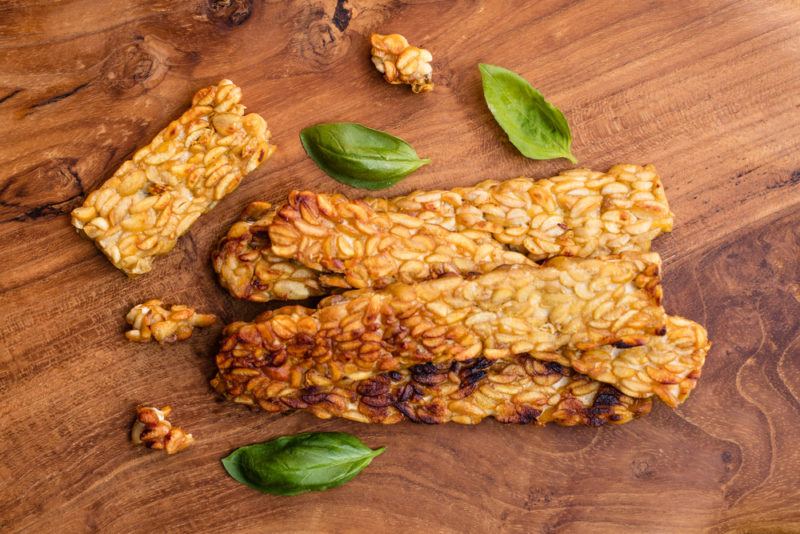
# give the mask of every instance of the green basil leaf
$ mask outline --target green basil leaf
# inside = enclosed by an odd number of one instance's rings
[[[563,114],[547,100],[523,78],[511,71],[495,65],[480,64],[484,96],[489,109],[498,123],[507,134],[512,144],[526,157],[539,160],[552,159],[563,157],[569,159],[573,164],[578,162],[571,152],[572,136],[567,122]]]
[[[377,456],[384,452],[385,447],[373,450],[352,435],[338,432],[322,432],[318,433],[304,433],[276,438],[263,443],[243,446],[221,460],[229,475],[239,482],[265,493],[280,495],[294,495],[311,491],[320,491],[339,486],[354,478]]]
[[[374,190],[388,188],[423,165],[430,163],[430,159],[420,159],[414,149],[403,140],[384,132],[368,128],[360,124],[343,122],[320,124],[303,129],[300,134],[301,141],[309,157],[327,174],[340,182],[353,187]]]

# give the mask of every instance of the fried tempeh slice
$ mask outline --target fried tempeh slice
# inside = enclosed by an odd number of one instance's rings
[[[623,393],[635,398],[657,397],[673,408],[684,401],[695,386],[710,346],[705,329],[698,324],[681,317],[669,316],[667,320],[667,335],[649,337],[646,344],[637,347],[619,348],[607,346],[581,351],[562,350],[550,353],[533,352],[528,355],[545,364],[565,369],[561,362],[587,373],[586,379],[609,384]],[[304,350],[291,345],[273,358],[263,343],[255,343],[253,330],[245,328],[249,323],[234,323],[228,327],[217,361],[218,372],[214,382],[216,388],[237,402],[248,404],[257,403],[265,409],[275,411],[280,402],[291,408],[305,407],[293,398],[300,398],[310,405],[312,397],[299,397],[303,395],[352,388],[349,384],[374,378],[382,373],[361,370],[351,362],[344,363],[334,359],[309,357]],[[312,314],[307,308],[291,306],[263,314],[262,320],[293,318],[297,322]],[[412,366],[418,376],[425,369],[441,369],[454,362],[444,362],[439,364],[428,363]],[[386,371],[387,376],[396,377],[401,370]],[[498,361],[512,361],[515,356]]]
[[[312,269],[326,273],[339,273],[341,277],[324,274],[319,277],[324,285],[349,288],[383,287],[394,282],[412,283],[435,278],[447,273],[464,274],[488,272],[503,265],[526,264],[531,266],[535,264],[522,254],[510,251],[484,233],[469,230],[449,231],[437,225],[425,224],[418,218],[399,213],[374,211],[366,202],[353,201],[342,195],[294,191],[290,195],[287,204],[278,211],[268,229],[273,254],[296,261]]]
[[[490,416],[503,423],[534,424],[543,425],[550,422],[566,426],[583,425],[596,426],[625,423],[650,411],[652,403],[650,399],[634,399],[621,393],[612,387],[592,380],[556,363],[539,361],[523,354],[508,360],[491,361],[484,358],[440,364],[421,364],[408,369],[383,373],[360,381],[342,380],[335,384],[313,385],[298,389],[263,376],[256,377],[222,372],[211,382],[217,391],[235,402],[258,406],[269,412],[281,412],[293,409],[304,409],[321,418],[340,417],[361,422],[391,424],[405,420],[430,424],[447,423],[476,424]]]
[[[265,371],[271,378],[291,383],[296,388],[343,379],[361,380],[380,372],[407,368],[420,363],[462,361],[482,356],[490,360],[508,358],[516,354],[560,351],[566,348],[586,350],[617,342],[633,347],[647,342],[652,335],[664,335],[665,323],[658,272],[658,256],[653,253],[628,253],[625,257],[602,260],[557,258],[540,267],[508,266],[469,280],[452,275],[412,285],[394,284],[383,290],[355,290],[323,299],[316,310],[295,305],[264,313],[252,323],[237,322],[228,326],[216,361],[221,372],[257,376]]]
[[[485,181],[475,186],[444,191],[420,191],[392,199],[374,198],[363,199],[375,212],[408,214],[427,224],[435,224],[451,231],[482,231],[515,250],[528,253],[536,261],[559,255],[582,257],[597,257],[627,251],[648,251],[653,238],[672,229],[672,218],[660,179],[653,166],[617,165],[605,173],[579,169],[564,172],[556,177],[540,180],[521,178],[504,181]],[[214,265],[222,282],[236,297],[259,301],[278,299],[300,299],[324,293],[318,275],[306,267],[272,254],[271,244],[265,231],[273,221],[275,210],[264,210],[265,203],[258,203],[261,208],[249,209],[221,242],[214,256]],[[262,219],[251,217],[261,209]],[[279,283],[284,279],[291,283]]]
[[[72,224],[94,242],[115,266],[131,276],[151,271],[153,257],[168,253],[199,216],[213,208],[217,202],[235,189],[243,177],[252,171],[270,156],[274,149],[269,143],[270,134],[265,120],[257,114],[244,115],[240,88],[228,80],[222,80],[219,84],[202,89],[195,94],[191,108],[157,135],[150,144],[138,150],[130,160],[125,161],[112,177],[86,198],[82,206],[72,211]]]
[[[554,177],[538,180],[523,177],[504,181],[487,180],[473,187],[455,188],[449,191],[420,191],[388,200],[374,199],[370,202],[375,210],[389,210],[415,216],[428,223],[439,225],[451,230],[471,229],[489,232],[496,240],[528,255],[536,261],[560,255],[580,257],[600,257],[628,251],[649,251],[652,240],[662,233],[672,231],[673,219],[659,175],[653,165],[620,164],[613,167],[605,173],[583,169],[567,170]]]

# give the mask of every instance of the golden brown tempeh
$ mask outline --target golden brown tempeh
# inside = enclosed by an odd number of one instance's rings
[[[539,361],[523,354],[508,360],[491,361],[483,358],[437,365],[429,363],[398,371],[388,372],[359,381],[343,380],[327,385],[313,385],[300,389],[270,379],[266,374],[259,376],[221,372],[211,383],[223,395],[239,403],[259,406],[268,412],[280,412],[292,409],[304,409],[321,418],[341,417],[361,422],[391,424],[404,420],[432,424],[447,423],[476,424],[490,416],[504,423],[534,423],[541,425],[551,422],[564,426],[585,425],[622,424],[651,410],[651,399],[634,399],[621,393],[612,387],[592,380],[556,363]]]
[[[195,327],[206,327],[212,325],[217,319],[215,315],[198,313],[191,307],[184,305],[174,305],[168,310],[159,299],[151,299],[133,307],[126,316],[126,320],[132,328],[124,333],[129,341],[148,342],[154,339],[160,343],[169,343],[189,339]]]
[[[138,406],[136,412],[137,416],[131,429],[131,440],[136,445],[142,445],[152,449],[163,450],[168,454],[173,454],[182,451],[194,443],[193,435],[187,433],[181,428],[172,425],[168,418],[172,411],[171,406],[166,406],[160,409],[152,406]]]
[[[553,178],[538,180],[519,178],[501,182],[485,181],[475,186],[444,191],[421,191],[393,199],[367,198],[362,200],[377,212],[411,215],[427,224],[435,224],[451,231],[482,231],[515,250],[528,253],[532,259],[540,260],[559,255],[582,257],[597,257],[625,251],[648,251],[652,238],[672,228],[672,218],[660,179],[652,166],[618,165],[604,173],[580,169],[567,171]],[[259,301],[306,298],[323,292],[318,273],[273,254],[267,232],[276,211],[264,208],[266,203],[258,203],[255,209],[249,208],[220,244],[214,256],[214,265],[223,283],[236,297]],[[258,212],[262,214],[261,220],[252,215]]]
[[[580,257],[600,257],[628,251],[648,251],[652,240],[662,233],[672,231],[673,219],[660,178],[652,165],[619,164],[604,173],[585,169],[572,169],[550,178],[538,180],[523,177],[504,181],[487,180],[472,187],[457,188],[447,191],[420,191],[389,200],[372,199],[373,209],[397,211],[452,230],[473,229],[490,233],[496,240],[528,255],[536,261],[560,255]]]
[[[72,211],[72,224],[94,242],[114,265],[130,276],[149,272],[154,257],[168,253],[199,216],[213,208],[217,202],[235,189],[243,177],[257,167],[270,156],[274,149],[269,143],[269,133],[265,120],[257,114],[244,115],[240,88],[227,79],[217,85],[204,88],[195,94],[191,108],[157,135],[150,144],[138,150],[130,160],[125,161],[112,177],[85,198],[84,205]]]
[[[324,294],[324,290],[319,278],[320,273],[292,261],[281,258],[272,253],[268,233],[268,228],[276,212],[270,203],[263,202],[253,202],[245,209],[240,218],[230,229],[227,234],[219,243],[212,255],[212,263],[222,285],[234,296],[253,301],[264,302],[276,299],[283,300],[299,300]]]
[[[330,385],[342,379],[363,380],[381,372],[401,369],[428,362],[441,363],[484,357],[489,360],[506,359],[525,353],[553,358],[549,353],[559,352],[581,362],[582,352],[567,352],[567,347],[585,351],[613,343],[628,346],[645,344],[654,335],[663,335],[666,321],[661,305],[657,255],[653,253],[627,253],[625,257],[602,260],[557,258],[540,267],[508,266],[470,280],[450,276],[413,285],[394,284],[383,290],[356,290],[324,299],[316,310],[294,305],[265,313],[252,323],[237,322],[228,326],[217,360],[221,375],[264,376],[298,389],[311,385]],[[644,373],[651,364],[643,362]],[[615,365],[620,355],[613,353]]]
[[[371,48],[371,58],[376,69],[384,75],[384,79],[391,84],[410,84],[414,93],[422,93],[432,91],[434,87],[432,80],[432,54],[428,50],[410,45],[405,37],[399,34],[383,35],[375,33],[370,35]]]

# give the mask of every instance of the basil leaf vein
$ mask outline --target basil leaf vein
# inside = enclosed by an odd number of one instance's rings
[[[340,182],[353,187],[375,190],[383,189],[391,186],[431,160],[419,158],[414,148],[401,139],[384,132],[372,129],[356,123],[341,122],[320,124],[303,129],[300,134],[301,141],[309,157],[327,174]]]
[[[495,119],[508,136],[511,143],[526,157],[537,160],[565,158],[574,163],[578,162],[571,151],[572,137],[569,126],[562,112],[545,99],[541,93],[530,85],[525,79],[512,71],[495,65],[479,64],[484,94],[487,105]]]
[[[354,436],[345,433],[331,432],[305,433],[281,437],[262,443],[240,447],[221,461],[230,476],[242,484],[266,493],[281,495],[294,495],[310,491],[320,491],[342,485],[355,477],[377,456],[384,452],[385,448],[371,449]]]

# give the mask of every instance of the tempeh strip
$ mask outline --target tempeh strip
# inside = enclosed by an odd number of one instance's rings
[[[604,173],[585,169],[572,169],[550,178],[538,180],[523,177],[504,181],[487,180],[472,187],[457,188],[447,191],[419,191],[389,200],[371,199],[373,209],[399,212],[417,217],[428,223],[439,225],[454,231],[469,229],[488,232],[497,240],[519,251],[527,252],[536,261],[560,255],[580,257],[599,257],[629,251],[649,251],[652,240],[662,233],[672,231],[673,219],[660,178],[653,165],[619,164]]]
[[[425,364],[402,370],[388,372],[359,381],[343,380],[335,384],[310,386],[299,389],[273,381],[269,378],[220,373],[211,383],[223,395],[239,403],[259,406],[269,412],[281,412],[293,409],[304,409],[321,418],[340,417],[366,423],[394,424],[403,420],[431,424],[447,423],[476,424],[489,416],[506,423],[543,425],[550,422],[566,426],[583,425],[596,426],[625,423],[650,411],[651,399],[634,399],[621,393],[612,387],[592,380],[556,363],[539,361],[523,354],[509,360],[491,361],[484,358],[440,364]]]
[[[437,225],[425,224],[418,218],[392,212],[377,212],[363,201],[352,201],[342,195],[330,195],[295,191],[290,194],[287,204],[278,211],[269,227],[269,235],[274,255],[297,261],[312,269],[329,273],[338,273],[342,276],[321,275],[321,281],[328,286],[357,288],[382,287],[397,281],[409,283],[432,279],[448,273],[465,274],[489,272],[502,265],[535,264],[522,254],[510,251],[483,232],[468,231],[449,231]]]
[[[298,388],[344,379],[360,380],[381,372],[411,367],[419,363],[461,361],[482,356],[493,361],[524,353],[548,353],[574,348],[582,351],[617,342],[627,346],[642,345],[653,335],[664,335],[665,316],[661,307],[657,255],[627,253],[626,257],[602,260],[557,258],[540,267],[508,266],[468,281],[454,275],[413,285],[394,284],[381,291],[360,289],[324,299],[317,309],[291,306],[268,312],[251,323],[237,322],[228,326],[217,359],[220,372],[256,376],[265,371],[272,379],[285,381]]]
[[[660,179],[653,166],[617,165],[605,173],[579,169],[566,171],[556,177],[540,180],[521,178],[504,181],[485,181],[473,187],[458,188],[448,191],[420,191],[392,199],[374,198],[363,199],[374,211],[410,215],[427,224],[435,224],[452,231],[477,230],[488,233],[495,239],[538,260],[560,255],[595,257],[626,251],[648,251],[653,238],[672,229],[672,218]],[[275,210],[263,210],[264,203],[258,203],[264,219],[259,220],[252,217],[253,210],[249,209],[221,242],[214,256],[214,265],[222,283],[237,297],[261,302],[276,299],[300,299],[323,293],[318,275],[306,267],[272,254],[270,241],[264,231],[272,222]]]
[[[72,224],[94,242],[115,266],[131,276],[151,271],[153,258],[168,253],[196,220],[237,187],[243,177],[251,172],[270,156],[274,149],[270,144],[266,121],[255,113],[244,115],[240,88],[227,79],[217,85],[203,88],[194,95],[191,108],[157,135],[150,144],[138,150],[131,159],[124,162],[111,178],[86,198],[82,206],[72,211]]]

